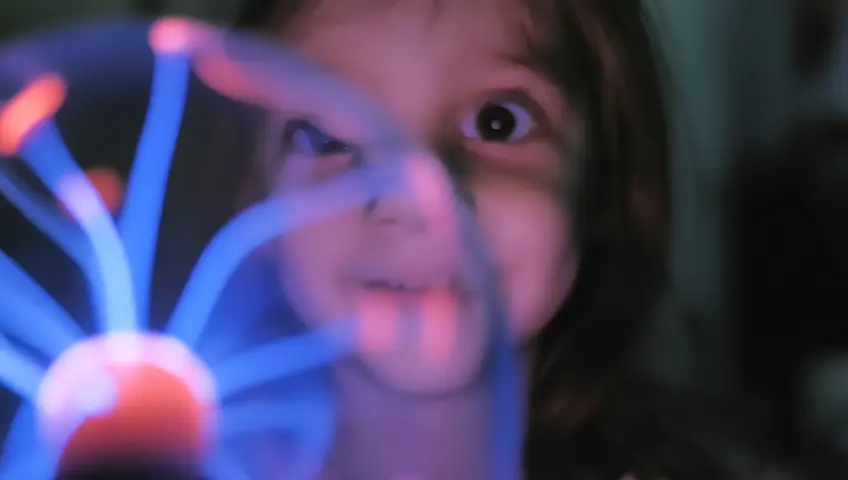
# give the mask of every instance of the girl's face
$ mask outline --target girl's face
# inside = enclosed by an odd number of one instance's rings
[[[380,1],[323,0],[300,15],[283,35],[285,42],[369,95],[391,118],[437,155],[450,171],[464,172],[452,179],[460,191],[467,192],[490,254],[498,270],[513,329],[522,339],[533,335],[547,323],[568,294],[578,260],[566,198],[574,170],[567,152],[568,106],[560,90],[535,67],[528,50],[533,38],[529,16],[517,0],[404,0]],[[280,244],[288,293],[307,322],[315,326],[353,315],[360,316],[362,337],[360,357],[379,378],[397,389],[433,393],[459,387],[471,380],[483,363],[489,329],[480,299],[466,283],[454,240],[445,234],[444,221],[411,200],[387,198],[286,235]],[[336,139],[306,168],[297,161],[284,165],[284,188],[346,168],[351,159],[342,144],[357,141],[327,127],[325,132]],[[310,127],[296,124],[289,127],[289,141],[296,143]]]

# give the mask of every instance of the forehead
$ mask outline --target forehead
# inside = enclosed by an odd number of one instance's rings
[[[519,0],[313,0],[311,4],[293,24],[288,36],[295,40],[306,40],[319,34],[326,43],[340,42],[334,48],[353,50],[359,45],[385,42],[387,51],[391,46],[416,45],[424,57],[428,51],[441,54],[446,59],[445,52],[452,53],[446,58],[469,57],[480,57],[487,54],[492,57],[519,58],[525,55],[533,31],[529,9]]]

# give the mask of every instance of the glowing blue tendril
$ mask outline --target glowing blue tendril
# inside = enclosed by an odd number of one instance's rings
[[[3,452],[4,454],[2,464],[4,466],[12,461],[30,453],[34,446],[39,446],[39,442],[38,433],[34,427],[36,421],[34,408],[32,403],[25,403],[17,411],[9,427],[3,446]]]
[[[0,472],[0,480],[20,480],[24,479],[43,480],[52,480],[56,468],[55,463],[45,452],[39,451],[27,452],[6,465]]]
[[[176,146],[187,96],[191,69],[191,55],[180,53],[161,53],[156,55],[150,103],[129,179],[119,226],[130,263],[138,306],[139,322],[147,322],[157,239],[172,159]]]
[[[99,274],[99,281],[94,285],[98,324],[102,332],[135,331],[138,327],[136,302],[134,296],[128,258],[110,213],[97,192],[70,154],[53,122],[49,120],[29,134],[21,147],[21,156],[27,165],[62,203],[86,234],[91,244],[93,261]]]
[[[253,480],[243,469],[239,467],[238,463],[228,455],[224,453],[218,452],[211,456],[204,466],[204,473],[215,480]]]
[[[221,398],[225,399],[260,385],[270,383],[276,380],[325,365],[350,351],[350,339],[349,324],[340,321],[338,326],[306,333],[298,337],[279,340],[235,355],[213,366],[218,380],[218,391]],[[250,369],[250,375],[244,375]]]
[[[16,287],[14,289],[6,288],[0,289],[0,303],[3,307],[0,317],[0,330],[38,350],[49,358],[55,358],[75,343],[85,338],[85,334],[74,319],[15,262],[0,250],[0,277]]]
[[[66,217],[61,215],[55,205],[48,206],[24,186],[20,180],[13,177],[7,172],[0,170],[0,193],[20,212],[34,225],[52,241],[58,245],[77,265],[89,274],[91,257],[89,245],[85,242],[85,238]]]
[[[204,330],[210,314],[231,275],[250,253],[270,240],[304,225],[366,203],[369,198],[367,189],[363,187],[364,179],[361,172],[351,172],[312,189],[277,195],[266,201],[249,209],[225,225],[204,250],[192,273],[165,329],[166,333],[180,339],[189,346],[194,346],[199,336]]]
[[[11,346],[4,338],[0,338],[0,378],[6,388],[16,393],[23,398],[30,401],[34,400],[37,394],[44,371],[35,361]]]

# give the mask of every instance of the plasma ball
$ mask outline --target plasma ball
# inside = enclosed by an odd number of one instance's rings
[[[495,325],[492,371],[494,377],[491,460],[497,480],[513,480],[520,469],[522,428],[517,370],[510,337],[508,311],[472,214],[454,197],[454,189],[437,156],[424,151],[365,96],[274,42],[221,30],[191,19],[170,17],[144,24],[125,23],[81,28],[57,39],[37,39],[21,51],[45,50],[46,64],[72,62],[14,78],[26,83],[8,98],[0,98],[0,162],[18,160],[51,194],[48,202],[13,176],[0,171],[0,192],[77,264],[92,290],[96,336],[88,338],[72,316],[11,258],[0,252],[0,273],[9,291],[0,313],[7,315],[0,332],[50,358],[47,368],[12,342],[2,351],[0,381],[25,401],[4,442],[0,479],[47,480],[105,465],[184,464],[215,480],[247,479],[238,448],[231,444],[245,437],[281,432],[292,441],[297,473],[286,478],[315,478],[333,448],[339,403],[320,369],[354,352],[383,357],[409,347],[423,361],[447,367],[459,349],[459,303],[452,291],[423,294],[419,311],[410,316],[392,296],[368,295],[352,318],[342,317],[337,326],[251,346],[209,367],[191,349],[208,349],[201,340],[211,326],[217,303],[239,266],[267,242],[334,215],[360,208],[379,197],[411,195],[446,252],[468,268],[472,286]],[[161,333],[147,331],[161,219],[174,157],[193,76],[216,95],[251,109],[276,114],[302,113],[323,118],[357,138],[380,139],[376,148],[367,148],[365,166],[297,191],[279,191],[226,222],[204,248]],[[124,178],[108,168],[83,170],[64,141],[56,116],[66,101],[69,86],[84,82],[103,65],[102,75],[125,74],[140,41],[154,60],[148,108],[129,174]],[[264,398],[242,402],[243,394],[297,376],[281,399],[272,387]],[[239,339],[245,333],[240,311],[215,335]],[[20,66],[0,53],[0,74]]]
[[[95,463],[138,455],[162,458],[177,458],[198,462],[216,441],[219,408],[212,375],[204,364],[184,345],[171,337],[149,333],[114,333],[88,339],[75,345],[57,359],[44,376],[36,402],[39,426],[45,442],[59,457],[60,470],[79,468]]]

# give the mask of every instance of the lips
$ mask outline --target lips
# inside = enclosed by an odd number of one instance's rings
[[[393,304],[402,311],[417,310],[423,300],[432,289],[423,287],[417,284],[395,280],[368,280],[363,282],[363,289],[367,298]]]
[[[477,289],[471,287],[468,282],[456,277],[438,276],[439,280],[434,280],[432,275],[428,277],[405,275],[383,275],[379,276],[358,276],[351,279],[351,283],[357,285],[368,294],[377,294],[392,298],[410,300],[436,292],[451,292],[462,304],[478,297]]]
[[[407,259],[407,261],[390,262],[385,259],[368,264],[363,267],[352,270],[346,277],[348,285],[354,286],[367,294],[373,294],[384,295],[390,298],[409,300],[436,292],[450,292],[459,299],[470,299],[473,291],[465,280],[454,269],[444,265],[442,259],[435,258],[431,260],[426,258]]]
[[[418,352],[422,361],[440,361],[451,356],[456,338],[456,327],[458,316],[458,298],[449,290],[418,287],[413,284],[395,280],[369,280],[366,284],[365,293],[359,300],[359,318],[361,322],[359,330],[359,344],[363,352],[374,354],[392,352],[399,348]]]

